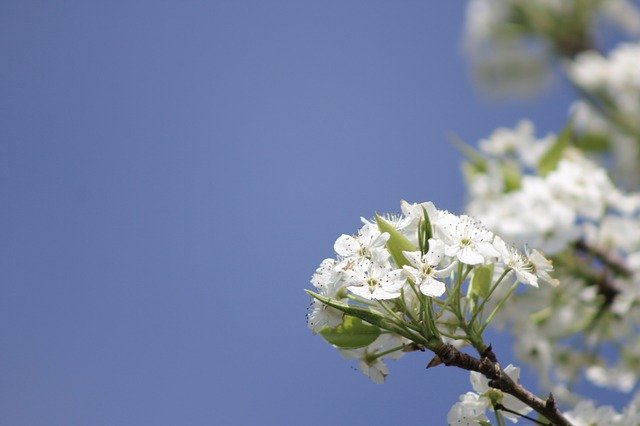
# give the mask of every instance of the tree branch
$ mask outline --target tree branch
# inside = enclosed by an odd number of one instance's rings
[[[550,394],[548,399],[544,400],[536,396],[519,384],[513,381],[500,367],[499,363],[489,358],[497,359],[489,347],[487,353],[483,357],[479,359],[460,351],[452,345],[443,343],[434,350],[438,359],[447,366],[453,366],[466,370],[479,372],[489,379],[489,386],[493,387],[513,396],[529,406],[550,421],[552,425],[563,426],[572,426],[557,408],[553,396]],[[434,364],[433,359],[430,365]]]

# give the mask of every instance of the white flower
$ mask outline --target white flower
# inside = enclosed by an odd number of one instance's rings
[[[630,392],[636,384],[636,375],[631,371],[618,367],[610,368],[606,368],[599,366],[591,366],[587,368],[586,375],[587,379],[598,386],[618,390],[622,392]]]
[[[612,426],[617,425],[624,426],[620,423],[621,415],[614,410],[613,407],[609,406],[596,407],[593,401],[581,401],[570,411],[563,414],[571,424],[575,426],[591,426],[595,425],[600,426]]]
[[[448,276],[455,263],[452,263],[444,269],[436,269],[440,264],[444,256],[445,245],[441,240],[429,239],[429,251],[423,255],[419,251],[413,252],[404,251],[403,254],[412,266],[406,265],[403,268],[406,273],[419,288],[422,293],[431,297],[440,297],[445,291],[445,284],[435,278],[442,278]]]
[[[318,289],[320,294],[328,297],[335,298],[343,286],[341,279],[341,274],[337,265],[335,259],[325,259],[317,269],[311,280],[314,286]],[[335,308],[328,306],[316,299],[313,299],[307,315],[307,324],[314,334],[319,332],[324,326],[333,327],[338,326],[342,321],[343,313]]]
[[[488,422],[489,420],[486,415],[486,410],[487,406],[485,400],[480,398],[480,396],[472,392],[469,392],[460,396],[460,401],[454,404],[447,415],[447,423],[451,426],[475,426],[479,425],[481,421]]]
[[[313,299],[309,308],[309,312],[307,315],[307,323],[310,330],[315,334],[321,331],[326,326],[331,328],[336,327],[342,323],[343,313],[336,309],[327,305],[316,299]]]
[[[574,208],[579,213],[590,219],[597,220],[604,214],[608,195],[614,191],[614,186],[603,168],[599,167],[582,157],[577,156],[573,158],[565,158],[560,161],[556,169],[547,176],[546,180],[552,192],[556,197]]]
[[[334,249],[337,254],[345,258],[370,259],[377,261],[382,261],[388,257],[388,253],[385,249],[385,245],[390,236],[388,233],[381,233],[375,224],[367,223],[359,230],[358,235],[354,238],[353,236],[342,234],[336,241],[334,245]]]
[[[495,258],[501,256],[492,245],[493,235],[490,231],[485,229],[477,222],[469,216],[463,215],[459,217],[449,213],[439,221],[440,225],[439,229],[443,232],[445,244],[445,255],[453,257],[457,257],[460,261],[469,265],[475,265],[484,263],[490,258]]]
[[[345,280],[348,286],[347,289],[354,294],[369,300],[373,299],[380,300],[394,299],[400,296],[400,291],[406,280],[401,268],[393,270],[388,262],[384,265],[366,260],[362,260],[354,268],[345,272]]]
[[[506,128],[502,127],[495,130],[487,139],[483,139],[479,141],[479,148],[483,151],[492,155],[502,157],[516,154],[522,144],[528,139],[533,139],[533,124],[527,120],[522,120],[515,129]]]
[[[408,340],[396,335],[387,333],[381,335],[372,343],[366,347],[346,350],[340,349],[342,356],[348,359],[356,359],[360,360],[359,367],[362,373],[369,377],[375,384],[382,384],[388,374],[388,369],[383,361],[383,357],[376,355],[381,353],[400,346]],[[404,352],[400,349],[383,356],[395,360],[403,356]]]
[[[518,281],[538,288],[537,276],[531,273],[529,262],[523,256],[518,250],[511,246],[507,246],[501,237],[495,236],[494,241],[494,245],[500,254],[503,263],[515,273]]]
[[[485,401],[489,409],[493,409],[491,402],[486,395],[489,391],[496,392],[503,395],[497,402],[502,404],[505,407],[526,416],[533,409],[513,396],[492,388],[488,387],[488,379],[480,373],[476,372],[470,372],[470,380],[473,388]],[[503,371],[515,382],[518,384],[520,369],[510,364]],[[516,415],[502,410],[502,415],[513,422],[517,422],[518,418]]]
[[[546,282],[552,286],[558,286],[559,280],[551,277],[549,273],[553,271],[553,266],[551,262],[543,256],[544,255],[537,250],[533,249],[532,252],[527,255],[532,273],[536,275],[540,279]]]
[[[417,203],[409,203],[403,199],[401,202],[401,209],[405,220],[398,221],[396,228],[399,231],[411,242],[416,246],[418,243],[418,225],[422,219],[424,221],[424,211],[426,211],[432,227],[436,226],[440,213],[431,202]]]
[[[424,213],[423,208],[428,213],[429,219],[432,224],[436,222],[439,216],[439,212],[438,211],[432,202],[416,203],[411,204],[404,200],[401,200],[401,209],[404,215],[409,218],[415,223],[424,218]]]

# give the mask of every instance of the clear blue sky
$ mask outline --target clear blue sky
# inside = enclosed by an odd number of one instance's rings
[[[427,354],[413,354],[392,365],[387,384],[376,387],[305,326],[307,298],[303,291],[320,260],[331,255],[334,238],[357,229],[359,217],[398,209],[399,200],[431,200],[441,207],[459,211],[465,203],[458,155],[446,140],[451,132],[473,142],[500,125],[514,125],[520,118],[531,117],[542,133],[562,127],[572,93],[563,83],[534,101],[492,103],[474,90],[460,45],[464,2],[288,1],[91,2],[3,1],[0,7],[0,229],[0,412],[5,425],[307,425],[444,424],[447,409],[469,387],[466,373],[438,368],[426,372]],[[508,341],[497,339],[497,351],[507,353]]]

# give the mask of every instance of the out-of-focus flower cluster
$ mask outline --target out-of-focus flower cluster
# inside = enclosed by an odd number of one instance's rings
[[[612,150],[615,163],[614,176],[626,185],[638,185],[640,181],[640,151],[638,147],[640,143],[640,43],[624,43],[616,48],[606,57],[594,51],[589,51],[579,54],[574,61],[566,63],[568,75],[584,96],[583,100],[576,101],[572,107],[572,121],[575,129],[584,141],[581,149],[595,153]]]
[[[548,78],[548,71],[555,56],[572,57],[583,51],[594,49],[595,20],[601,18],[633,35],[640,35],[640,13],[631,1],[624,0],[470,0],[467,7],[465,27],[465,47],[474,63],[476,74],[483,85],[491,90],[531,93]]]
[[[557,281],[548,274],[552,271],[551,263],[537,250],[522,252],[509,245],[468,216],[459,216],[436,208],[432,203],[412,204],[403,201],[401,215],[376,216],[375,220],[362,219],[364,225],[353,235],[341,235],[334,244],[336,257],[323,260],[311,280],[316,290],[308,315],[308,327],[315,333],[319,333],[340,350],[345,357],[359,360],[361,371],[379,384],[389,372],[382,358],[398,359],[412,343],[428,348],[430,343],[443,341],[474,345],[478,350],[483,350],[482,333],[497,312],[496,304],[503,304],[519,282],[536,287],[542,280],[556,286]],[[352,307],[366,310],[365,315],[374,315],[376,320],[360,321],[349,311]],[[502,299],[493,303],[491,312],[484,309],[493,294],[503,287]],[[392,321],[395,326],[387,328],[372,325],[380,317]],[[339,303],[335,308],[328,300]]]
[[[503,310],[500,320],[509,324],[516,339],[515,352],[538,369],[542,382],[557,396],[572,400],[571,386],[583,375],[595,385],[629,391],[636,385],[640,363],[640,344],[636,338],[640,322],[640,194],[623,192],[616,187],[604,169],[586,158],[581,151],[572,147],[572,135],[569,129],[559,136],[550,135],[536,139],[531,123],[523,121],[514,129],[498,129],[489,138],[479,141],[479,151],[473,153],[465,167],[470,197],[467,211],[487,224],[488,228],[515,244],[529,243],[531,247],[540,249],[551,255],[562,286],[541,288],[536,294],[521,293]]]

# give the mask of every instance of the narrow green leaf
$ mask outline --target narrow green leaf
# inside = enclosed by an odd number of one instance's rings
[[[312,297],[322,302],[327,305],[339,310],[344,313],[351,316],[357,317],[371,324],[384,328],[383,326],[385,319],[382,315],[365,308],[353,306],[343,302],[320,295],[309,290],[305,290],[306,293]]]
[[[488,170],[487,159],[478,151],[471,146],[467,144],[461,139],[455,135],[451,135],[449,138],[454,147],[468,159],[468,163],[464,165],[468,167],[468,171],[473,174],[478,173],[485,174]]]
[[[502,166],[502,173],[504,185],[504,192],[510,192],[515,191],[520,189],[522,185],[522,177],[520,169],[515,165],[511,163],[503,163]]]
[[[381,332],[379,328],[375,326],[364,324],[362,320],[356,317],[345,315],[341,324],[334,328],[325,326],[320,332],[323,338],[335,346],[345,349],[353,349],[363,347],[372,343],[380,336]]]
[[[540,175],[545,176],[552,171],[555,170],[562,157],[564,151],[569,145],[571,141],[572,131],[571,126],[567,125],[563,131],[558,136],[556,140],[542,156],[538,164],[538,171]]]
[[[491,286],[491,282],[493,277],[493,272],[494,264],[488,264],[486,265],[481,265],[476,267],[470,284],[470,293],[477,295],[483,298],[486,298],[489,292]]]
[[[422,207],[423,213],[423,218],[420,223],[419,230],[419,237],[422,241],[422,245],[421,250],[423,254],[429,252],[429,241],[433,236],[433,231],[429,216],[426,208]]]
[[[325,304],[341,311],[350,316],[356,317],[381,329],[390,331],[405,337],[417,343],[428,345],[431,343],[410,332],[404,327],[397,324],[393,321],[377,312],[364,308],[350,305],[346,303],[320,295],[309,290],[304,290],[307,294]]]
[[[393,227],[393,226],[377,214],[375,218],[380,232],[386,232],[390,234],[390,237],[386,244],[388,250],[399,268],[409,263],[401,252],[405,251],[417,251],[417,248],[405,237]]]
[[[605,152],[611,149],[611,140],[608,135],[604,134],[594,133],[586,133],[581,135],[580,135],[576,142],[576,146],[584,151],[589,152],[593,152],[597,153],[601,152]]]

